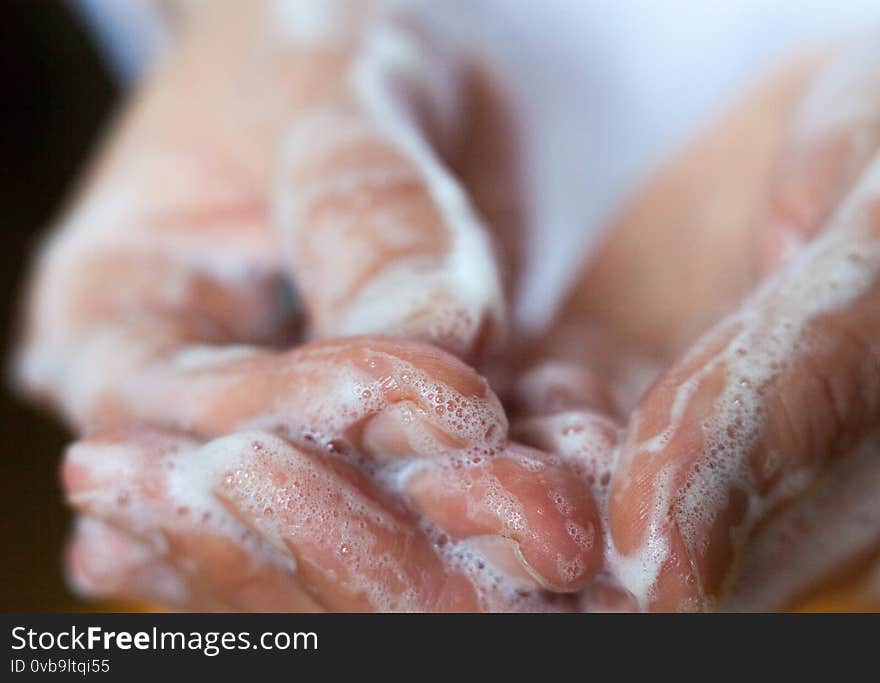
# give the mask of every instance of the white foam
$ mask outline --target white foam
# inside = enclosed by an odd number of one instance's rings
[[[175,353],[169,363],[176,369],[182,372],[208,369],[234,361],[238,361],[254,356],[257,352],[256,347],[245,345],[237,345],[232,344],[222,346],[196,345],[184,347]]]
[[[668,515],[669,505],[673,495],[672,488],[673,470],[667,466],[658,472],[654,487],[655,496],[649,509],[648,525],[644,542],[636,551],[624,554],[619,551],[609,533],[606,548],[606,563],[612,574],[629,593],[633,595],[640,609],[647,609],[655,594],[655,587],[662,568],[669,556],[670,550],[667,539],[670,523]]]

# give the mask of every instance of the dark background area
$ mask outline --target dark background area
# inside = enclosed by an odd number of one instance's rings
[[[4,89],[0,129],[0,219],[2,227],[2,354],[5,373],[0,396],[0,574],[0,611],[61,611],[99,608],[72,596],[63,581],[62,554],[71,519],[63,505],[57,479],[58,461],[70,437],[56,420],[23,402],[13,394],[8,377],[10,358],[17,332],[17,315],[24,282],[35,245],[60,210],[118,100],[119,92],[84,26],[65,3],[55,0],[4,0],[0,8],[0,82]]]

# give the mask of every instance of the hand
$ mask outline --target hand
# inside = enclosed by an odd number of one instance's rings
[[[501,356],[506,335],[506,285],[515,275],[516,192],[499,193],[516,165],[504,162],[503,109],[493,105],[491,82],[406,20],[382,15],[382,3],[356,3],[340,14],[323,0],[314,3],[316,33],[300,31],[268,3],[213,3],[133,104],[79,200],[43,253],[35,277],[20,371],[23,384],[62,411],[76,431],[91,435],[70,449],[63,474],[70,501],[83,515],[70,553],[73,582],[92,594],[134,596],[189,609],[558,609],[572,602],[553,595],[582,587],[601,567],[602,532],[589,489],[560,458],[509,442],[505,413],[484,380],[442,348],[478,365]],[[297,284],[308,325],[306,336],[286,284],[289,272]],[[305,335],[309,344],[283,351]]]
[[[774,74],[659,174],[622,218],[575,291],[547,348],[574,361],[587,353],[590,362],[618,392],[618,403],[634,408],[611,483],[610,532],[621,571],[631,570],[638,580],[628,584],[644,608],[659,610],[722,608],[755,610],[788,608],[843,581],[859,587],[856,577],[880,562],[880,533],[878,435],[880,408],[880,279],[880,231],[876,214],[880,109],[877,87],[880,65],[876,51],[853,48],[838,53],[809,56]],[[645,395],[636,400],[656,369],[668,366]]]

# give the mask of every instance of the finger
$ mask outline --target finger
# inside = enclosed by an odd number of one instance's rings
[[[275,549],[230,514],[207,487],[202,474],[181,456],[199,447],[190,439],[165,433],[147,432],[128,432],[95,438],[75,444],[68,452],[64,467],[64,480],[69,502],[80,512],[100,519],[132,536],[153,555],[154,560],[172,567],[185,578],[185,584],[176,588],[196,587],[197,591],[177,596],[177,601],[199,605],[206,594],[220,608],[250,611],[321,611],[321,606],[297,584],[293,562],[286,551]],[[150,584],[154,592],[160,586]]]
[[[511,444],[504,453],[485,459],[479,456],[426,463],[408,472],[403,488],[414,507],[456,538],[495,535],[514,541],[513,551],[527,573],[542,587],[553,591],[570,592],[583,587],[601,568],[603,553],[601,521],[589,488],[557,461],[542,452]]]
[[[70,450],[65,467],[65,480],[70,501],[79,509],[121,527],[138,538],[236,610],[309,611],[320,608],[345,611],[388,610],[430,611],[473,610],[479,607],[471,580],[458,572],[448,573],[413,520],[349,465],[298,449],[279,437],[263,432],[251,432],[225,437],[201,447],[163,435],[143,434],[82,442]]]
[[[665,374],[641,402],[629,430],[620,465],[613,482],[611,526],[616,548],[632,562],[640,563],[644,590],[639,596],[648,606],[660,609],[694,609],[714,605],[753,525],[777,504],[809,486],[827,461],[850,451],[872,426],[880,409],[880,371],[876,342],[880,336],[878,227],[876,209],[879,167],[874,163],[833,219],[827,231],[776,277],[769,281],[733,316],[698,343],[686,357]]]
[[[170,376],[154,371],[137,382],[130,394],[120,394],[117,403],[131,407],[130,419],[158,422],[211,437],[255,425],[273,430],[308,450],[318,449],[333,459],[340,459],[380,477],[420,459],[438,463],[438,472],[446,472],[450,462],[466,463],[459,479],[446,479],[443,488],[444,502],[472,512],[482,522],[461,532],[466,536],[494,533],[525,543],[524,562],[542,576],[545,584],[565,588],[584,579],[562,581],[555,568],[557,551],[582,564],[585,577],[593,570],[598,549],[574,547],[569,529],[574,524],[595,528],[595,511],[589,493],[572,473],[558,463],[546,462],[545,474],[526,482],[526,466],[513,457],[507,442],[507,421],[499,402],[483,379],[454,357],[432,347],[397,340],[358,338],[339,342],[314,343],[283,354],[250,352],[238,358],[225,352],[177,358],[175,372]],[[542,511],[556,491],[574,499],[572,518],[550,511],[517,531],[491,510],[491,500],[469,489],[471,478],[493,483],[494,495],[506,496],[528,510],[536,499]],[[426,503],[421,511],[442,526],[447,519],[444,506]],[[546,551],[550,560],[538,558]]]
[[[225,437],[201,446],[166,433],[122,433],[80,442],[69,451],[65,466],[65,485],[72,505],[120,529],[172,566],[191,583],[220,598],[227,609],[273,611],[364,610],[462,611],[571,609],[571,605],[548,598],[492,564],[485,551],[492,543],[458,541],[432,533],[429,537],[409,514],[353,467],[344,462],[302,449],[270,433],[255,431]],[[153,595],[158,595],[158,587],[150,585]]]
[[[497,449],[506,440],[507,422],[502,408],[485,380],[465,364],[435,347],[401,340],[362,337],[338,341],[316,342],[282,353],[245,348],[192,348],[179,352],[130,380],[122,379],[112,396],[123,416],[121,423],[134,419],[192,431],[210,438],[256,423],[278,431],[306,447],[317,444],[329,453],[354,452],[378,432],[370,423],[388,412],[404,408],[410,411],[414,432],[421,436],[416,452],[425,457],[472,448]]]
[[[227,611],[231,607],[217,597],[207,594],[171,564],[160,557],[147,545],[96,518],[84,516],[77,519],[73,537],[67,549],[67,568],[69,580],[76,592],[84,596],[126,600],[181,609],[201,611]]]
[[[389,502],[350,466],[295,449],[288,442],[268,433],[254,432],[225,437],[192,451],[172,450],[171,442],[157,443],[155,434],[118,443],[84,442],[70,450],[65,475],[71,501],[82,510],[105,518],[160,547],[166,546],[169,558],[237,609],[303,611],[318,605],[336,610],[476,610],[471,582],[458,573],[447,576],[436,555],[407,514]]]
[[[814,79],[795,112],[787,134],[770,191],[769,214],[760,240],[764,272],[775,269],[796,249],[815,235],[868,165],[880,145],[880,53],[873,39],[848,46],[829,58]]]
[[[413,520],[354,469],[343,463],[292,449],[278,438],[261,438],[256,456],[236,464],[232,481],[224,480],[217,493],[230,503],[241,519],[274,542],[288,548],[296,559],[301,580],[331,609],[343,611],[424,611],[475,610],[478,604],[469,580],[457,572],[449,575]]]
[[[339,82],[337,90],[294,111],[281,154],[278,202],[279,227],[288,249],[289,261],[307,307],[314,336],[319,338],[382,333],[430,342],[472,360],[499,343],[505,310],[498,260],[487,229],[460,181],[442,159],[460,135],[466,113],[465,65],[428,30],[400,16],[381,15],[379,20],[364,36],[360,49],[339,55],[340,67],[326,76]],[[326,55],[303,48],[302,59],[326,59]]]
[[[559,456],[588,486],[599,513],[604,544],[602,570],[587,583],[579,594],[579,612],[631,612],[639,610],[638,602],[625,585],[627,575],[618,575],[620,567],[614,562],[614,550],[610,540],[608,513],[611,479],[619,452],[618,444],[621,434],[620,426],[603,414],[584,410],[574,410],[556,414],[527,418],[514,423],[510,431],[514,437],[534,447]]]
[[[524,564],[545,585],[567,590],[582,583],[595,570],[600,544],[579,547],[571,535],[580,527],[588,537],[597,527],[593,502],[574,474],[556,462],[540,463],[541,453],[527,459],[507,445],[507,421],[500,404],[483,379],[458,360],[431,347],[394,340],[361,338],[339,343],[312,344],[279,357],[233,360],[234,367],[193,373],[181,384],[186,396],[178,414],[186,420],[180,425],[208,434],[223,433],[258,420],[306,447],[318,446],[328,454],[350,459],[367,454],[367,468],[400,460],[426,459],[436,464],[423,473],[422,484],[434,478],[441,492],[435,499],[424,487],[405,487],[423,513],[458,538],[495,533],[517,541]],[[514,522],[494,507],[499,496],[526,512]],[[557,556],[582,568],[577,576],[564,578],[557,568]],[[547,506],[555,495],[571,501],[560,508]],[[178,393],[161,386],[155,393],[157,399]],[[150,393],[141,385],[137,396],[143,406]],[[540,466],[541,474],[529,473],[532,466]]]
[[[521,442],[548,453],[552,453],[561,457],[580,479],[588,484],[601,515],[603,526],[607,524],[607,507],[611,478],[616,462],[618,444],[621,434],[621,428],[617,423],[601,413],[581,410],[573,410],[550,415],[523,419],[514,424],[511,429],[512,436]]]
[[[520,374],[516,379],[505,402],[509,412],[514,417],[548,416],[569,411],[586,410],[600,414],[613,415],[617,413],[609,390],[593,371],[582,365],[569,361],[559,360],[551,358],[538,362]]]

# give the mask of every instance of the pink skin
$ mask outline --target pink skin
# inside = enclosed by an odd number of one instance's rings
[[[505,403],[514,415],[534,416],[539,415],[551,415],[573,409],[590,409],[598,414],[613,415],[617,413],[616,407],[608,389],[595,373],[582,365],[573,362],[553,359],[545,359],[535,364],[519,375]]]
[[[599,508],[604,510],[607,505],[610,479],[616,464],[616,450],[619,444],[622,428],[618,423],[604,414],[585,407],[585,409],[573,409],[555,414],[522,419],[512,427],[511,432],[519,440],[541,450],[557,454],[590,488]]]
[[[82,442],[69,451],[63,476],[71,503],[84,513],[124,530],[150,551],[127,564],[131,551],[126,545],[114,554],[114,577],[99,576],[82,561],[73,564],[79,585],[105,593],[120,589],[120,576],[127,576],[135,583],[124,586],[124,592],[162,598],[168,582],[144,583],[160,570],[177,577],[178,602],[227,609],[297,611],[319,608],[341,611],[363,610],[470,611],[486,607],[477,601],[472,578],[444,566],[410,513],[347,462],[294,446],[291,442],[265,432],[244,432],[214,441],[200,448],[190,440],[156,432],[111,434]],[[472,512],[461,511],[461,518],[447,520],[452,538],[494,533],[498,523],[469,524],[465,521]],[[501,596],[492,597],[492,609],[510,609]],[[527,556],[531,543],[519,543]]]
[[[557,454],[588,486],[600,512],[602,538],[585,536],[583,529],[570,529],[583,543],[605,542],[607,548],[610,541],[608,512],[612,474],[615,470],[621,431],[620,425],[605,415],[585,407],[554,414],[522,419],[512,427],[512,433],[520,440],[542,450]],[[601,572],[579,594],[579,609],[588,612],[602,611],[629,612],[639,610],[638,601],[616,575],[617,569],[612,558],[603,552]]]
[[[767,515],[781,502],[808,489],[828,463],[849,453],[876,427],[880,406],[880,357],[876,341],[880,336],[880,270],[876,190],[869,179],[852,191],[846,209],[837,214],[827,234],[743,305],[742,313],[716,327],[685,358],[665,373],[642,400],[630,428],[613,484],[610,529],[616,546],[624,554],[634,553],[650,536],[668,549],[648,601],[649,608],[662,610],[701,609],[717,605],[729,573],[755,520],[747,516],[750,501]],[[774,337],[761,337],[760,329],[771,333],[780,316],[791,315],[799,321],[819,292],[835,290],[840,272],[857,272],[862,284],[850,299],[807,317],[797,326],[793,345],[756,387],[747,386],[748,415],[759,415],[759,424],[730,422],[730,404],[716,402],[723,391],[742,379],[730,374],[732,361],[758,367]],[[695,481],[706,480],[722,482],[719,497],[704,500],[705,511],[695,514],[689,493]],[[725,443],[723,429],[739,447],[732,451],[713,451],[712,443]],[[691,386],[678,418],[674,406],[683,386]],[[672,429],[658,449],[648,448],[649,439]],[[867,177],[874,178],[880,169],[875,160]],[[738,334],[749,326],[756,331],[743,338]],[[663,519],[658,528],[650,528],[653,519]],[[656,504],[662,506],[657,517],[651,516]],[[704,474],[717,467],[718,475]]]
[[[230,609],[286,611],[325,609],[356,611],[375,609],[448,610],[477,608],[472,591],[462,576],[447,574],[412,520],[401,507],[379,501],[381,495],[350,466],[299,449],[282,439],[264,432],[250,432],[221,439],[201,448],[190,440],[159,433],[131,433],[93,438],[70,449],[63,476],[72,503],[84,512],[125,529],[152,550],[156,559],[172,565],[184,578],[185,586],[194,585]],[[189,498],[188,492],[204,488],[204,494]],[[184,460],[199,461],[192,470]]]
[[[232,609],[229,596],[220,596],[209,593],[204,582],[189,579],[168,560],[157,555],[156,551],[130,534],[94,517],[79,516],[67,552],[67,567],[70,584],[76,592],[84,596],[116,596],[140,602],[159,604],[169,607],[197,611],[224,611]],[[301,611],[308,611],[309,602],[305,600],[296,607]]]
[[[326,459],[324,478],[357,479],[365,497],[375,497],[377,509],[404,504],[457,539],[496,535],[514,542],[513,549],[532,585],[559,591],[572,591],[584,585],[601,566],[601,534],[598,514],[588,488],[560,460],[508,443],[505,414],[483,379],[456,359],[434,348],[410,342],[365,338],[315,344],[282,354],[263,353],[162,380],[160,373],[138,383],[137,401],[127,402],[125,389],[107,401],[136,414],[118,420],[123,425],[134,419],[156,421],[168,411],[167,397],[175,397],[177,420],[165,424],[210,438],[247,429],[249,424],[262,424],[284,437],[292,458]],[[369,479],[381,480],[383,471],[399,466],[403,458],[418,464],[417,475],[406,480],[399,494],[382,493]],[[73,471],[87,471],[93,461],[97,469],[125,448],[98,449],[96,458],[75,457],[85,446],[72,450]],[[596,543],[585,547],[570,535],[571,526],[595,530]],[[102,485],[127,486],[129,464],[120,466]],[[80,484],[68,474],[71,501],[78,506]],[[143,454],[151,442],[140,439],[129,446]],[[445,422],[437,407],[464,415]],[[323,498],[312,505],[332,510],[339,505]],[[420,536],[411,513],[403,513],[413,534]],[[326,394],[330,388],[351,400],[341,402]],[[525,511],[525,519],[510,518],[509,509]],[[101,518],[108,512],[85,507],[87,513]],[[305,526],[302,533],[322,534],[321,528]],[[201,530],[195,529],[187,547],[193,547]],[[400,408],[407,408],[407,421],[398,422]],[[115,525],[125,527],[126,520],[109,519]],[[241,562],[228,564],[231,574]],[[422,601],[412,608],[426,609]]]

